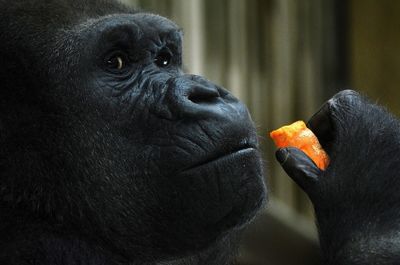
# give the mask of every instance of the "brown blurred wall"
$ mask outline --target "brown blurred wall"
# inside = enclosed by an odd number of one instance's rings
[[[381,104],[385,105],[400,117],[400,1],[396,0],[350,0],[350,28],[349,32],[350,50],[350,79],[352,86],[364,92],[374,100]]]

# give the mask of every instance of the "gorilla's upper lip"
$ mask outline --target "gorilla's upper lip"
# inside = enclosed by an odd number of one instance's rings
[[[217,153],[214,155],[193,165],[187,167],[182,170],[181,173],[187,171],[204,166],[208,164],[217,162],[219,160],[243,153],[250,151],[253,151],[258,150],[258,147],[254,145],[250,144],[244,144],[246,145],[239,146],[230,150],[229,152],[221,153]]]

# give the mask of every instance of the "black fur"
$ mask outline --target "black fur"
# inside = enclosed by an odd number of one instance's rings
[[[262,167],[255,130],[246,108],[225,90],[198,76],[184,74],[181,69],[181,30],[166,18],[133,11],[113,1],[100,0],[0,0],[0,208],[0,264],[18,265],[37,264],[45,265],[136,264],[228,264],[235,249],[235,242],[243,225],[253,218],[265,198]],[[116,68],[122,62],[122,69]]]

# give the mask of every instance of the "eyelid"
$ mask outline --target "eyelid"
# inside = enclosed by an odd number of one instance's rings
[[[161,50],[160,48],[156,54],[156,56],[162,53],[167,53],[171,55],[172,57],[174,54],[168,46],[165,46],[161,48]]]
[[[152,50],[152,53],[154,57],[158,55],[160,52],[165,51],[169,52],[169,53],[173,54],[171,50],[171,49],[168,44],[161,44],[154,48],[156,49]]]

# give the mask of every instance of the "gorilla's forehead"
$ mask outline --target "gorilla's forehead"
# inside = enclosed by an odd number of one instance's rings
[[[91,28],[95,27],[101,29],[103,29],[108,26],[116,26],[124,24],[130,24],[135,25],[143,31],[155,31],[159,32],[180,31],[180,29],[175,23],[168,19],[157,15],[145,13],[138,13],[128,14],[125,13],[121,14],[112,14],[104,16],[97,18],[90,18],[83,22],[78,25],[87,28]]]
[[[181,31],[177,25],[171,21],[160,16],[136,11],[119,4],[115,1],[104,0],[100,1],[94,0],[50,0],[46,1],[36,0],[19,0],[13,5],[8,5],[6,1],[0,3],[0,30],[2,33],[0,47],[3,45],[10,47],[15,46],[15,43],[23,43],[30,50],[37,48],[49,47],[53,50],[51,42],[56,42],[61,43],[72,36],[78,36],[78,39],[82,39],[82,31],[96,32],[115,26],[124,24],[131,27],[132,33],[136,30],[139,35],[145,38],[153,39],[157,36]],[[47,13],[42,11],[50,9],[53,11]],[[170,34],[178,36],[181,34]],[[18,17],[23,19],[14,19]]]
[[[108,15],[98,18],[92,18],[82,22],[75,26],[73,30],[79,32],[88,31],[98,36],[102,36],[106,38],[113,38],[113,35],[119,31],[123,31],[131,36],[135,40],[141,40],[145,39],[150,40],[154,40],[166,38],[175,43],[180,43],[182,35],[182,29],[180,28],[174,23],[168,19],[157,15],[145,13],[139,13],[127,14],[114,14]]]
[[[151,14],[145,13],[137,13],[130,16],[134,19],[134,21],[140,25],[142,29],[146,31],[150,31],[150,32],[155,30],[161,32],[181,31],[181,29],[173,22],[168,19],[165,18],[158,15]],[[121,18],[125,16],[123,15],[122,14]]]

